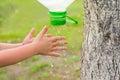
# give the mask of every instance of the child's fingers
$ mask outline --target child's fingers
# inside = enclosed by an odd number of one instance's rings
[[[52,35],[50,34],[45,34],[45,37],[52,37]]]
[[[52,56],[58,57],[63,56],[61,54],[54,52],[52,52],[47,55]]]
[[[48,28],[46,25],[37,36],[38,39],[42,38],[46,32],[47,32]]]
[[[54,42],[52,46],[54,47],[66,44],[68,44],[68,42],[66,41],[58,41]]]
[[[67,47],[62,46],[60,47],[55,47],[51,50],[53,51],[56,51],[67,50]]]
[[[27,38],[32,38],[35,32],[35,29],[33,27],[29,33],[28,32]]]
[[[54,42],[55,42],[59,40],[64,40],[65,38],[65,36],[58,36],[54,37],[51,39],[53,43]]]
[[[29,41],[33,42],[34,40],[34,38],[33,38]]]

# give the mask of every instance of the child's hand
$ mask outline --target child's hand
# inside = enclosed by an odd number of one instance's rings
[[[33,36],[35,32],[35,29],[33,27],[32,29],[25,38],[22,43],[24,45],[32,42],[33,40]]]
[[[34,39],[33,36],[35,32],[35,29],[33,27],[31,30],[25,38],[22,43],[23,45],[33,42]],[[51,37],[53,35],[49,34],[45,34],[44,37]]]
[[[54,52],[56,51],[61,50],[65,50],[68,48],[66,47],[61,45],[67,44],[69,42],[65,41],[65,37],[64,36],[60,36],[52,37],[51,35],[47,35],[47,38],[45,35],[46,31],[47,33],[48,27],[44,27],[42,30],[36,37],[32,43],[33,45],[34,43],[35,48],[35,52],[41,54],[39,55],[44,55],[57,56],[55,57],[60,56],[61,56],[61,54]]]

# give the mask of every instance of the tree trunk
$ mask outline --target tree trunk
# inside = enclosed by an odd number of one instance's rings
[[[79,80],[120,80],[120,0],[84,0],[85,16],[84,35],[83,52],[81,56],[81,79]]]

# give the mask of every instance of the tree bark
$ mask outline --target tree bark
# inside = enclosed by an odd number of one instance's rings
[[[120,80],[120,0],[84,0],[85,16],[84,35],[83,52],[81,56],[81,69],[80,73],[81,75],[81,79],[79,80]]]

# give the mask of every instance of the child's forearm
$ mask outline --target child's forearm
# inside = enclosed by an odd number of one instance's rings
[[[14,64],[21,61],[26,59],[36,54],[34,51],[35,47],[33,44],[28,44],[26,45],[14,48],[3,50],[0,51],[0,67],[9,65]]]
[[[14,44],[4,43],[0,43],[0,50],[8,49],[18,47],[24,45],[21,43]]]

